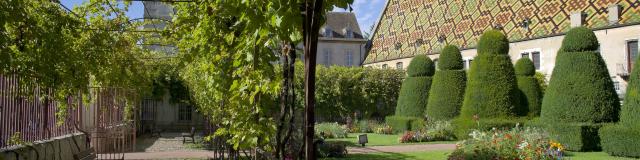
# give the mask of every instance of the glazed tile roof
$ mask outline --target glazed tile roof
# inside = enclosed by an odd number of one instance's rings
[[[475,46],[479,37],[484,31],[499,26],[511,41],[515,41],[560,34],[566,32],[570,27],[570,17],[571,13],[580,11],[586,14],[585,25],[592,28],[600,28],[609,26],[607,11],[610,5],[617,4],[621,7],[621,13],[619,24],[634,24],[640,22],[640,0],[389,0],[380,20],[373,37],[373,45],[364,63],[366,64],[404,58],[412,57],[417,54],[432,54],[440,50],[447,43],[456,45],[462,48],[471,48]]]

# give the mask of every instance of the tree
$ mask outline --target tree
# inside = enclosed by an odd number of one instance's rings
[[[479,127],[474,124],[479,124],[481,129],[489,129],[493,127],[503,127],[515,125],[515,121],[510,119],[515,117],[519,112],[517,85],[514,68],[508,53],[509,49],[509,43],[505,35],[499,31],[495,30],[488,30],[480,38],[478,48],[478,54],[475,58],[469,72],[469,77],[460,116],[454,122],[457,126],[456,131],[459,138],[468,136],[469,128]],[[473,122],[474,120],[479,122]]]
[[[84,96],[89,96],[89,87],[118,87],[131,89],[142,93],[150,87],[149,74],[144,59],[155,55],[141,48],[137,43],[142,37],[142,33],[128,32],[137,29],[142,23],[131,22],[125,14],[127,8],[114,7],[115,0],[93,0],[71,10],[64,10],[56,1],[40,0],[6,0],[0,2],[0,74],[4,76],[14,75],[20,78],[22,89],[31,91],[35,88],[47,88],[39,89],[40,93],[22,93],[43,95],[46,103],[50,100],[58,103],[61,111],[57,116],[65,116],[64,108],[69,107],[67,100],[68,96],[80,94]],[[46,94],[49,90],[53,94]]]
[[[535,71],[535,67],[533,63],[530,59],[526,58],[520,58],[516,63],[515,67],[515,71],[517,79],[518,88],[521,92],[520,105],[525,109],[527,109],[527,115],[532,117],[536,117],[540,115],[540,108],[542,95],[538,81],[535,76],[536,72]]]
[[[409,65],[407,69],[407,78],[403,81],[399,95],[398,102],[396,109],[395,115],[398,116],[419,117],[420,118],[424,116],[424,111],[426,107],[429,91],[431,84],[431,76],[433,76],[435,68],[432,60],[425,55],[416,55],[412,60]]]
[[[463,100],[466,83],[466,72],[463,67],[462,57],[458,48],[453,45],[446,45],[440,54],[438,68],[433,77],[433,83],[430,90],[426,111],[427,118],[434,120],[450,120],[457,116],[458,116]]]
[[[181,75],[186,82],[196,104],[204,113],[213,119],[212,123],[220,123],[222,128],[215,133],[219,136],[231,136],[229,141],[236,149],[262,146],[266,150],[270,150],[271,136],[275,135],[277,128],[271,116],[276,107],[275,99],[282,92],[281,88],[282,77],[278,76],[274,62],[279,58],[273,52],[285,51],[283,46],[290,46],[304,40],[306,62],[305,66],[306,82],[306,116],[305,127],[307,150],[307,158],[314,158],[312,141],[308,135],[313,133],[313,105],[315,66],[315,46],[317,42],[317,32],[323,21],[323,13],[332,10],[334,6],[345,8],[353,1],[329,0],[325,1],[297,0],[274,0],[272,1],[207,1],[196,3],[174,3],[177,11],[175,15],[171,30],[172,39],[176,40],[181,55],[187,63]]]
[[[548,124],[553,124],[548,126],[550,131],[559,135],[560,142],[568,144],[570,150],[595,150],[599,149],[599,139],[598,135],[599,123],[617,122],[620,108],[619,100],[615,90],[606,65],[599,52],[597,51],[599,44],[595,35],[591,30],[585,27],[577,27],[568,31],[562,43],[562,47],[558,53],[555,66],[544,98],[542,104],[541,119]]]

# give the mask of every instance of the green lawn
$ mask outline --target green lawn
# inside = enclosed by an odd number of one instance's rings
[[[348,157],[342,158],[327,158],[323,160],[367,160],[371,159],[384,160],[398,160],[402,159],[415,160],[446,160],[451,151],[430,151],[428,152],[418,152],[396,153],[381,153],[359,154],[350,154],[346,156]]]
[[[370,146],[380,146],[401,145],[422,144],[439,144],[456,143],[456,141],[438,141],[432,142],[410,143],[400,143],[399,144],[398,139],[401,135],[400,134],[394,135],[377,134],[371,133],[366,133],[368,138],[368,142],[370,142],[365,145]],[[343,141],[349,145],[350,146],[359,146],[357,136],[361,134],[366,134],[364,133],[348,133],[348,138],[332,139],[327,139],[327,141]]]
[[[323,160],[364,160],[368,159],[389,160],[399,159],[422,160],[446,160],[451,151],[429,151],[427,152],[418,152],[396,153],[381,153],[359,154],[350,154],[344,158],[327,158]],[[606,153],[602,152],[568,152],[566,159],[569,160],[638,160],[636,159],[630,158],[616,157],[610,156]]]

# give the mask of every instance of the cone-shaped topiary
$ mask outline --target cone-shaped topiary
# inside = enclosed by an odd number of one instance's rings
[[[603,151],[615,156],[640,157],[640,68],[639,70],[640,64],[636,59],[627,88],[624,103],[621,108],[620,115],[620,122],[616,125],[607,126],[600,129],[601,142]]]
[[[408,76],[403,82],[399,95],[398,102],[395,115],[398,116],[419,117],[422,118],[424,115],[424,110],[427,104],[428,95],[432,80],[432,76],[434,72],[434,65],[432,60],[425,55],[416,55],[412,60],[407,69]]]
[[[498,124],[498,122],[511,122],[505,119],[515,118],[519,105],[519,97],[514,69],[508,51],[508,41],[505,35],[496,30],[489,30],[482,35],[478,44],[478,56],[476,56],[470,69],[463,104],[460,115],[454,122],[457,125],[456,132],[457,137],[466,137],[471,128],[477,128],[472,119],[474,116],[486,124],[479,124],[487,129],[496,126],[506,126],[515,125],[515,120],[513,124]],[[496,120],[494,124],[493,120]]]
[[[587,28],[579,27],[569,30],[562,43],[562,50],[558,54],[556,58],[556,65],[553,71],[542,105],[542,119],[551,122],[589,122],[593,123],[608,122],[614,122],[618,120],[618,114],[620,107],[619,100],[612,83],[607,67],[600,54],[596,51],[598,43],[597,39],[589,37],[595,37],[594,33]],[[581,42],[578,45],[576,41]],[[587,39],[591,41],[583,41]]]
[[[618,121],[618,115],[620,108],[619,100],[615,90],[606,65],[601,56],[596,50],[598,47],[598,43],[594,33],[589,29],[584,27],[578,27],[570,30],[566,35],[562,43],[561,49],[557,54],[555,66],[545,95],[542,104],[541,117],[540,119],[548,124],[548,130],[554,134],[559,135],[558,139],[562,143],[567,145],[569,150],[598,150],[600,146],[598,132],[601,123],[612,122]]]
[[[541,96],[542,98],[540,87],[535,77],[535,67],[532,61],[528,58],[520,58],[516,63],[515,67],[515,71],[517,79],[518,88],[521,93],[520,101],[521,101],[520,105],[522,106],[523,110],[520,111],[520,113],[524,113],[529,116],[534,117],[539,116],[540,112],[541,100]]]
[[[442,51],[439,58],[440,63],[438,65],[439,70],[437,70],[433,78],[433,84],[432,84],[427,105],[426,112],[427,117],[431,120],[450,120],[457,116],[463,101],[464,91],[466,84],[466,72],[463,68],[462,56],[461,56],[460,51],[456,46],[450,45],[446,45]]]

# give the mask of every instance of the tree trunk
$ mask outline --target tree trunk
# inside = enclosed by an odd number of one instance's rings
[[[320,20],[322,13],[323,0],[305,0],[305,11],[303,29],[304,43],[305,65],[305,126],[304,131],[306,159],[309,160],[315,160],[316,158],[315,154],[314,133],[314,129],[315,119],[314,115],[315,103],[315,76],[317,49],[317,44],[320,24]]]

